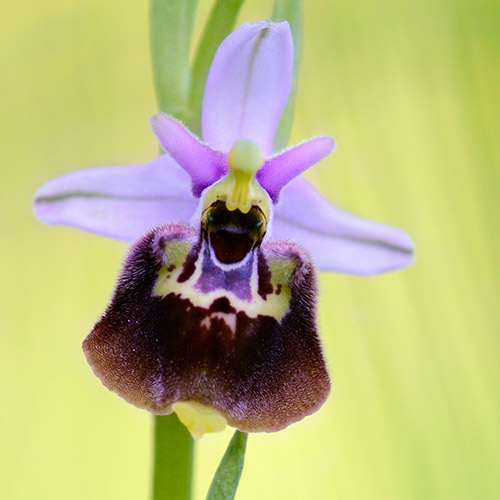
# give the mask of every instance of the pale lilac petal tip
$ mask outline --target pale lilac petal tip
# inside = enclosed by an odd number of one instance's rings
[[[281,189],[294,178],[332,152],[335,147],[335,142],[333,138],[324,136],[311,139],[284,151],[268,159],[257,175],[260,184],[267,191],[274,202],[277,203]]]
[[[172,117],[164,114],[157,114],[151,118],[151,125],[161,144],[165,151],[170,154],[181,167],[190,175],[193,185],[193,194],[198,197],[205,188],[215,182],[226,173],[227,168],[224,154],[213,150],[203,143],[178,121]]]
[[[275,209],[273,223],[273,237],[290,239],[298,241],[309,251],[319,269],[325,271],[336,271],[364,275],[371,275],[406,267],[413,261],[413,245],[407,234],[398,229],[354,216],[335,207],[326,200],[303,178],[296,178],[283,189],[279,202]]]
[[[228,36],[220,45],[214,58],[207,80],[203,103],[202,122],[203,140],[215,149],[227,153],[237,140],[243,139],[256,141],[265,157],[271,155],[276,128],[289,96],[293,70],[293,40],[287,21],[276,23],[268,21],[253,23],[245,23]]]
[[[163,155],[149,163],[124,167],[103,167],[74,172],[52,180],[43,185],[35,195],[33,209],[37,218],[46,223],[68,225],[114,238],[131,241],[152,227],[173,220],[189,223],[198,201],[191,195],[191,181],[187,173],[167,155]]]

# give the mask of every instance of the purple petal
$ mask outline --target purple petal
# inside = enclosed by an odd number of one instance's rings
[[[152,117],[151,122],[152,127],[162,146],[191,177],[193,185],[193,194],[198,197],[205,188],[215,182],[226,173],[227,169],[225,155],[219,152],[213,150],[204,144],[178,121],[168,115],[158,114]]]
[[[297,178],[284,188],[278,204],[275,209],[273,223],[273,237],[290,239],[301,243],[310,253],[320,270],[329,271],[337,271],[365,275],[371,275],[408,266],[413,261],[413,245],[407,234],[398,229],[356,217],[333,206],[326,200],[303,178]]]
[[[150,228],[159,224],[174,220],[188,223],[197,205],[197,200],[191,195],[191,183],[188,174],[167,155],[163,155],[149,163],[124,167],[105,167],[90,169],[68,174],[50,181],[41,187],[34,197],[34,214],[42,221],[48,224],[59,224],[72,226],[122,240],[133,240]]]
[[[286,150],[268,159],[257,175],[260,184],[268,193],[275,203],[278,201],[279,194],[282,188],[295,177],[311,166],[318,162],[335,149],[335,142],[333,138],[329,137],[317,137]]]
[[[207,80],[203,104],[202,121],[203,140],[213,148],[227,153],[237,140],[243,139],[256,141],[264,156],[271,156],[275,131],[284,108],[287,102],[291,86],[293,67],[293,42],[288,22],[275,23],[268,21],[253,23],[245,23],[226,38],[219,47],[213,61]]]

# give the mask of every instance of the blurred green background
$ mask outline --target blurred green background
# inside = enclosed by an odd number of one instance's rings
[[[310,180],[334,203],[358,214],[406,229],[416,242],[417,262],[408,270],[371,278],[333,274],[321,276],[320,324],[333,380],[333,394],[320,412],[276,435],[251,435],[238,499],[374,499],[500,499],[500,342],[499,317],[500,182],[498,133],[500,102],[500,2],[484,0],[360,0],[355,2],[308,0],[305,7],[304,49],[293,141],[326,132],[335,136],[339,146],[334,154],[307,173]],[[147,161],[155,156],[158,147],[147,121],[155,111],[148,46],[148,10],[146,2],[54,0],[21,0],[3,5],[0,20],[1,155],[0,186],[1,275],[0,426],[0,499],[146,499],[149,493],[152,417],[130,406],[103,388],[87,366],[79,345],[106,304],[127,245],[69,228],[43,226],[31,216],[30,199],[39,185],[55,176],[84,167]],[[202,499],[231,434],[230,430],[203,439],[197,448],[196,499]],[[270,17],[271,2],[252,0],[242,11],[241,21]],[[202,1],[196,26],[198,34],[210,4]]]

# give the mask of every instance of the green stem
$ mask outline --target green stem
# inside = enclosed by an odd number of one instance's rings
[[[185,426],[180,422],[175,414],[165,416],[154,416],[154,464],[152,500],[191,500],[194,442]]]
[[[185,119],[188,109],[188,97],[190,85],[189,53],[194,19],[198,0],[150,0],[150,37],[153,77],[159,110],[168,113],[181,120]],[[188,431],[179,421],[175,413],[168,416],[154,416],[154,452],[152,500],[191,500],[194,443]]]

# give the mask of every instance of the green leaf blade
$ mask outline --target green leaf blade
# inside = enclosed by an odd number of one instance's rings
[[[246,448],[247,438],[248,435],[237,430],[233,436],[215,474],[214,478],[211,484],[206,500],[232,500],[234,499],[243,468]]]
[[[187,102],[190,81],[189,58],[189,51],[194,19],[198,0],[150,0],[150,37],[154,84],[159,110],[170,114],[179,119],[183,120],[187,111]]]

